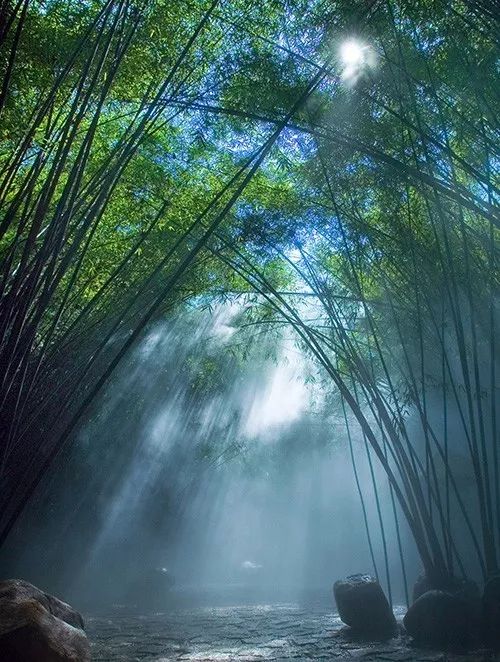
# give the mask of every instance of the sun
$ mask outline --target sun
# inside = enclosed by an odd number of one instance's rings
[[[355,40],[348,40],[343,43],[340,48],[340,56],[344,65],[349,68],[358,67],[365,62],[365,48],[360,43]]]

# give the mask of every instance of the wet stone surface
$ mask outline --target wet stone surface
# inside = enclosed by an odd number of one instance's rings
[[[353,641],[332,609],[306,608],[284,603],[268,605],[185,608],[143,616],[115,613],[95,617],[87,616],[87,631],[92,644],[93,660],[104,662],[147,660],[162,662],[177,660],[215,661],[220,660],[346,660],[402,662],[458,662],[496,660],[500,658],[484,651],[459,654],[415,649],[401,632],[389,640],[381,642]],[[402,610],[398,610],[398,621],[402,615]]]

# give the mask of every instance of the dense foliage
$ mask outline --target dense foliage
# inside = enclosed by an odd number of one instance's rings
[[[280,1],[146,2],[126,0],[86,2],[22,0],[2,3],[0,197],[2,428],[2,526],[5,537],[48,467],[133,343],[152,320],[182,302],[256,292],[255,304],[243,315],[258,323],[291,325],[327,377],[347,426],[359,426],[367,445],[383,465],[391,484],[396,518],[401,510],[410,527],[427,571],[438,582],[466,566],[456,535],[465,528],[484,574],[498,569],[500,534],[496,329],[498,322],[498,76],[497,23],[487,4],[470,1],[367,2]],[[452,453],[464,454],[477,490],[477,504],[464,504],[454,476]],[[416,413],[419,425],[408,426],[408,412]]]

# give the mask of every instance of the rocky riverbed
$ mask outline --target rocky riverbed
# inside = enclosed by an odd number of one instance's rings
[[[173,660],[220,661],[241,660],[324,660],[328,659],[399,662],[455,662],[500,660],[500,657],[486,651],[447,653],[413,648],[408,638],[401,633],[386,641],[374,642],[352,640],[332,607],[327,605],[306,605],[293,602],[282,602],[265,604],[173,607],[145,615],[122,609],[114,609],[96,616],[87,616],[87,631],[92,644],[93,661],[110,662],[144,660],[162,662]],[[400,622],[404,608],[396,608],[396,614]]]

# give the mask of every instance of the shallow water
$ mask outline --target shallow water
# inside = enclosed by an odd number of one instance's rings
[[[196,606],[175,608],[147,615],[113,612],[87,618],[89,636],[92,642],[93,659],[100,661],[122,661],[149,660],[159,662],[175,660],[219,661],[224,660],[291,660],[353,659],[366,661],[383,660],[396,662],[415,661],[435,662],[440,661],[492,660],[496,659],[484,653],[453,655],[430,651],[420,651],[411,647],[406,637],[400,634],[386,641],[373,643],[351,640],[336,613],[325,605],[309,606],[292,602],[285,603],[221,606]],[[400,620],[405,610],[398,607],[395,612]]]

